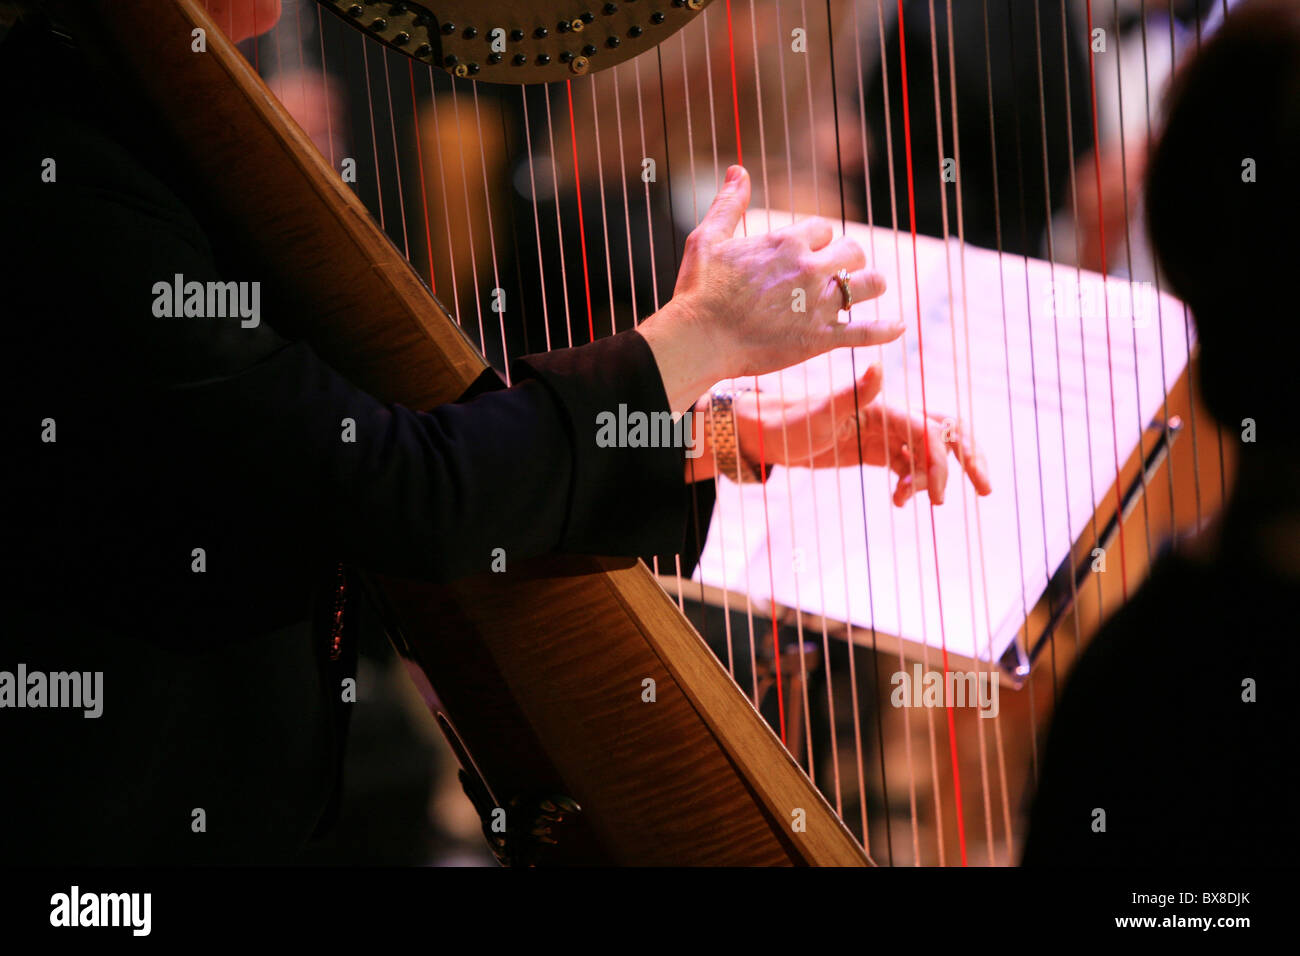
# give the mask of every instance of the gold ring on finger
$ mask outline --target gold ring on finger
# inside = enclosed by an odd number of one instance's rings
[[[834,280],[838,285],[842,300],[841,311],[846,314],[850,309],[853,301],[850,283],[850,271],[842,267],[834,276]],[[848,315],[837,316],[837,321],[842,323],[848,321]]]

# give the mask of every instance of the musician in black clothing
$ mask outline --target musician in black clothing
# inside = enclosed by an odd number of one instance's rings
[[[749,176],[736,166],[686,250],[673,299],[635,331],[516,362],[512,388],[489,372],[458,402],[425,412],[382,403],[339,377],[304,343],[277,335],[274,290],[232,318],[170,317],[158,283],[256,280],[259,271],[233,237],[212,226],[147,116],[125,101],[43,20],[36,2],[0,6],[0,85],[9,92],[0,108],[0,267],[4,448],[0,661],[0,860],[50,862],[257,861],[290,859],[329,814],[347,722],[324,636],[339,565],[433,580],[486,571],[497,547],[513,562],[548,552],[639,555],[687,551],[687,462],[681,448],[597,448],[594,423],[602,410],[685,411],[717,380],[774,370],[835,347],[888,342],[902,327],[837,323],[842,268],[855,301],[879,295],[884,286],[857,244],[813,220],[768,236],[732,238],[749,198]],[[32,674],[103,673],[83,688],[84,710],[52,709],[54,688],[32,695]],[[911,483],[941,499],[946,453],[943,443]],[[822,409],[802,409],[831,444],[849,434]],[[807,314],[790,310],[791,285],[808,288]],[[740,430],[740,455],[752,459],[753,428]],[[695,461],[700,478],[713,473],[708,457]],[[839,414],[851,422],[858,410],[841,401]]]
[[[1291,0],[1249,0],[1227,16],[1224,27],[1174,79],[1167,122],[1148,172],[1147,199],[1155,250],[1173,289],[1192,309],[1200,343],[1200,389],[1213,416],[1240,443],[1237,477],[1225,510],[1212,527],[1157,562],[1148,581],[1099,633],[1083,654],[1057,707],[1042,769],[1023,862],[1040,865],[1119,864],[1291,864],[1300,856],[1299,714],[1291,681],[1300,666],[1296,612],[1300,599],[1300,434],[1294,411],[1294,360],[1300,349],[1294,282],[1299,249],[1293,216],[1300,205],[1300,8]]]

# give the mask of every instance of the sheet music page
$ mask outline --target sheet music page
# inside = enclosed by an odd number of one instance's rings
[[[710,534],[695,580],[748,595],[756,614],[765,612],[770,601],[838,621],[988,661],[1000,658],[1094,514],[1115,481],[1115,444],[1121,465],[1137,447],[1142,428],[1161,416],[1165,396],[1186,365],[1192,331],[1182,303],[1148,285],[1086,272],[928,237],[918,237],[915,281],[911,235],[850,223],[849,230],[890,284],[882,298],[853,306],[854,320],[902,314],[908,327],[902,339],[879,348],[844,349],[758,380],[762,395],[825,394],[830,387],[847,387],[873,360],[883,363],[885,401],[920,412],[922,405],[921,358],[923,341],[926,410],[958,418],[988,459],[994,493],[980,500],[951,459],[945,503],[932,510],[923,492],[899,509],[891,505],[892,475],[883,468],[775,469],[765,488],[722,480]],[[790,217],[751,209],[747,220],[751,231]],[[916,283],[920,283],[921,337],[916,324]]]

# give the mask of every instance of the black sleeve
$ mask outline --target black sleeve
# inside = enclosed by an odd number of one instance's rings
[[[60,448],[92,457],[98,475],[84,508],[97,522],[133,507],[136,528],[163,527],[205,509],[211,517],[258,500],[280,542],[291,537],[365,568],[417,577],[446,578],[488,569],[498,547],[512,560],[555,551],[648,557],[684,547],[688,497],[682,448],[597,448],[596,415],[623,405],[649,413],[667,411],[667,399],[652,352],[638,333],[631,331],[581,347],[522,359],[515,364],[515,384],[427,411],[382,403],[333,371],[303,342],[288,342],[273,330],[274,314],[254,324],[240,319],[156,316],[157,282],[256,281],[258,275],[220,275],[206,236],[181,203],[116,144],[85,127],[50,120],[20,140],[30,156],[11,157],[19,181],[0,191],[0,208],[28,231],[12,243],[3,265],[12,308],[32,315],[5,329],[32,414],[61,411]],[[58,182],[40,183],[41,155],[58,158]],[[193,492],[188,500],[171,490],[150,494],[151,485],[173,489],[188,482]],[[130,504],[115,495],[120,483]]]

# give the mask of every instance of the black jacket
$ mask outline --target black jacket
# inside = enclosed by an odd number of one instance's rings
[[[4,466],[0,671],[103,671],[103,716],[88,720],[78,711],[0,707],[0,860],[260,860],[288,858],[316,828],[336,783],[343,728],[330,714],[339,689],[326,669],[319,625],[339,561],[365,570],[438,580],[488,569],[493,549],[504,548],[509,562],[553,551],[647,556],[684,550],[689,501],[681,449],[596,449],[595,415],[623,403],[652,412],[668,405],[652,353],[635,332],[516,362],[512,389],[489,375],[472,398],[427,411],[382,404],[329,369],[305,343],[277,335],[273,301],[257,327],[243,328],[239,319],[159,318],[153,312],[155,282],[256,279],[233,237],[219,236],[192,215],[184,178],[124,105],[104,98],[74,57],[42,37],[12,35],[0,47],[0,82],[10,93],[0,111],[0,309]],[[46,158],[55,160],[55,181],[42,181]],[[205,812],[206,834],[191,827],[198,808]],[[347,419],[355,422],[355,442],[342,440]]]

